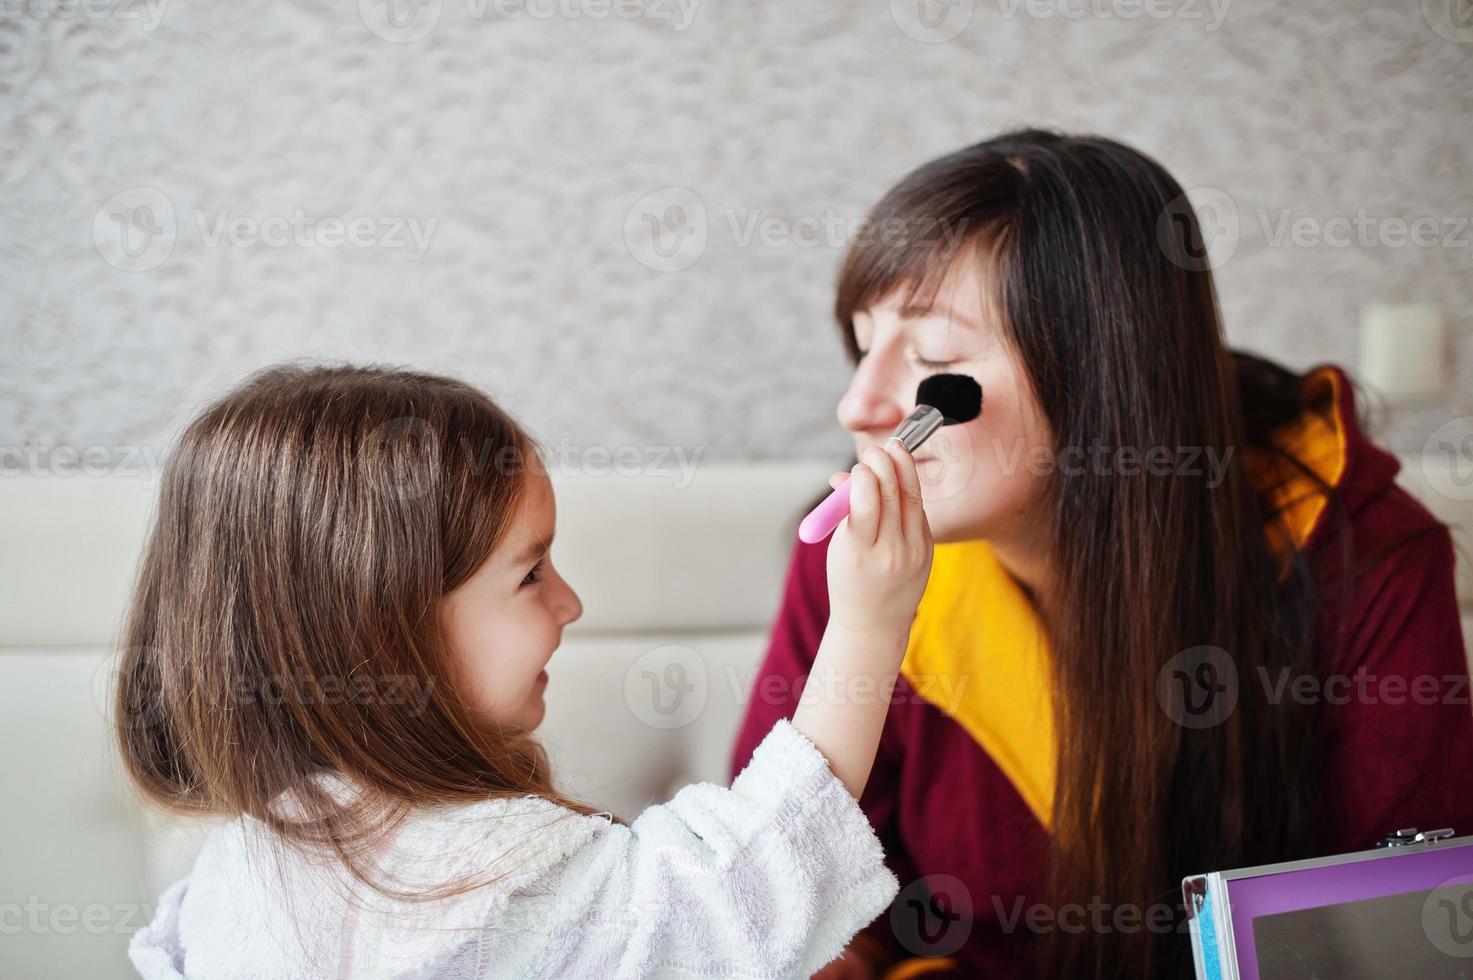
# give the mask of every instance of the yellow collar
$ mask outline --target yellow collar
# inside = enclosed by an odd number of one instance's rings
[[[994,761],[1044,828],[1049,826],[1055,786],[1055,734],[1050,693],[1048,642],[1031,601],[998,561],[986,540],[937,545],[928,584],[913,624],[901,673],[918,693],[960,724]],[[1307,377],[1304,388],[1307,410],[1275,433],[1275,441],[1333,486],[1343,475],[1346,458],[1345,420],[1340,377],[1332,368],[1322,368]],[[1282,513],[1264,528],[1274,552],[1283,556],[1286,538],[1302,546],[1316,525],[1325,504],[1310,480],[1292,468],[1261,454],[1248,453],[1242,461],[1251,480]]]

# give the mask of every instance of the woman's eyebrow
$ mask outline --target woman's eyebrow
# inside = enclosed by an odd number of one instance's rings
[[[975,330],[980,330],[979,325],[972,319],[958,312],[954,307],[943,304],[934,304],[926,306],[903,306],[897,311],[899,316],[905,319],[920,319],[930,317],[936,317],[956,322],[965,327]]]

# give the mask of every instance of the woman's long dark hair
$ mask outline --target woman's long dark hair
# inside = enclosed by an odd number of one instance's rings
[[[1002,135],[931,162],[902,179],[871,212],[876,227],[907,228],[909,245],[860,242],[848,254],[840,278],[835,313],[855,358],[853,316],[900,288],[914,295],[935,287],[955,261],[977,260],[1054,435],[1054,447],[1198,447],[1230,456],[1226,473],[1215,487],[1209,475],[1087,472],[1054,478],[1046,487],[1058,581],[1042,614],[1049,636],[1058,749],[1048,880],[1053,903],[1102,901],[1140,911],[1179,903],[1183,874],[1292,858],[1312,851],[1316,821],[1312,777],[1317,719],[1309,708],[1267,703],[1256,671],[1311,670],[1316,612],[1330,599],[1297,549],[1284,572],[1271,550],[1263,526],[1276,515],[1251,482],[1239,449],[1278,453],[1268,434],[1303,411],[1300,375],[1226,347],[1200,229],[1177,184],[1157,162],[1117,142],[1030,130]],[[1071,977],[1189,977],[1190,949],[1184,933],[1144,929],[1050,935],[1039,975]],[[1193,729],[1174,722],[1157,699],[1157,680],[1172,657],[1209,644],[1229,653],[1243,682],[1235,710],[1220,724]],[[1331,489],[1291,459],[1330,498],[1328,516],[1345,530],[1344,509]]]

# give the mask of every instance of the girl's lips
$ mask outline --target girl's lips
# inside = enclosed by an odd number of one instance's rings
[[[541,684],[546,684],[549,678],[545,670],[539,672],[536,678],[536,683]]]

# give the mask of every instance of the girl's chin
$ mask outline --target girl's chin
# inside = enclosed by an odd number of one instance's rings
[[[545,704],[539,692],[533,695],[532,699],[522,712],[522,718],[519,723],[520,727],[529,732],[540,726],[545,716]]]
[[[539,726],[545,718],[546,707],[543,695],[546,683],[544,675],[540,675],[520,707],[513,709],[504,709],[486,719],[485,726],[488,731],[498,734],[510,726],[530,732]]]

